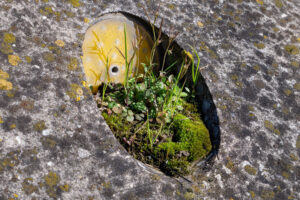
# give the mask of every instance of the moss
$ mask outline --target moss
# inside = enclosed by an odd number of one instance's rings
[[[25,59],[27,63],[31,63],[32,62],[32,58],[29,56],[25,56]]]
[[[284,91],[285,95],[289,96],[290,94],[291,96],[292,92],[290,89],[285,89]]]
[[[299,49],[294,45],[287,45],[284,47],[287,52],[292,55],[295,55],[299,54]]]
[[[70,98],[78,100],[76,99],[80,98],[79,99],[81,98],[79,97],[83,95],[83,91],[80,85],[74,83],[70,85],[70,90],[67,91],[67,94]]]
[[[108,115],[107,113],[103,112],[102,115],[113,132],[119,135],[123,135],[127,133],[130,129],[132,125],[126,120],[123,119],[121,115]]]
[[[65,43],[61,40],[57,40],[56,39],[55,44],[60,47],[64,47]]]
[[[298,135],[296,143],[296,148],[299,149],[300,149],[300,135]]]
[[[59,55],[61,54],[61,51],[59,47],[57,46],[48,46],[48,49],[53,53]]]
[[[55,57],[54,54],[53,54],[49,52],[45,52],[41,54],[43,55],[42,56],[44,60],[48,62],[52,62],[55,61]]]
[[[252,199],[255,198],[255,192],[253,191],[249,191],[250,194]]]
[[[70,188],[71,187],[67,184],[63,185],[60,185],[59,187],[62,191],[67,192],[69,192]]]
[[[167,174],[172,176],[181,175],[185,175],[189,173],[190,162],[203,158],[211,149],[210,137],[208,131],[200,118],[197,107],[193,104],[185,103],[183,105],[183,115],[179,114],[174,117],[172,125],[164,127],[161,131],[154,126],[158,126],[150,123],[151,134],[154,139],[158,135],[158,140],[154,142],[153,146],[149,144],[149,140],[146,125],[141,125],[137,126],[133,123],[128,122],[125,117],[120,114],[109,114],[106,112],[102,112],[102,115],[111,129],[124,147],[136,158],[141,160],[147,163],[158,167]]]
[[[11,45],[7,43],[3,42],[4,43],[1,43],[0,51],[4,54],[8,54],[13,53],[13,50]]]
[[[5,32],[3,41],[6,43],[10,44],[11,43],[15,43],[16,41],[16,39],[14,35],[10,33],[6,33]]]
[[[269,199],[274,199],[275,193],[272,191],[268,190],[264,190],[260,193],[262,194],[260,195],[262,199],[268,200]]]
[[[187,200],[191,200],[194,199],[195,195],[195,194],[191,192],[187,192],[184,194],[184,198]]]
[[[57,142],[53,139],[49,137],[45,137],[42,139],[42,143],[44,147],[52,149],[56,147]]]
[[[24,194],[29,195],[33,193],[38,193],[39,190],[38,187],[30,183],[31,181],[32,183],[32,178],[28,178],[24,179],[24,180],[22,184],[22,190],[26,193]]]
[[[34,130],[40,132],[46,129],[45,121],[43,120],[41,120],[37,122],[34,124]]]
[[[246,165],[244,168],[247,173],[251,175],[256,175],[257,172],[255,168],[249,165]]]
[[[270,130],[273,130],[274,128],[273,124],[268,120],[265,120],[264,123],[265,127]]]
[[[20,56],[14,55],[8,55],[8,61],[11,65],[16,66],[18,65],[21,60],[19,57]]]
[[[286,179],[289,179],[290,175],[288,172],[284,171],[280,174]]]
[[[265,47],[266,46],[262,43],[254,43],[254,46],[258,48],[259,49],[264,49]]]
[[[235,165],[231,159],[229,158],[226,164],[226,167],[232,171],[234,171],[236,169]]]
[[[73,57],[70,59],[70,61],[68,65],[68,69],[73,71],[78,69],[78,62],[77,58]]]
[[[57,185],[59,183],[60,179],[59,175],[58,175],[54,172],[50,171],[44,178],[44,180],[46,185],[51,187]]]
[[[280,0],[274,0],[276,7],[281,8],[283,7],[282,1]]]
[[[294,89],[299,91],[300,89],[300,83],[295,83],[293,86]]]
[[[260,66],[256,65],[252,68],[254,68],[254,70],[259,71],[260,70]]]
[[[12,90],[13,86],[14,85],[10,82],[4,79],[0,79],[0,90],[8,90],[6,91],[11,90]]]
[[[81,6],[83,4],[78,0],[68,0],[71,5],[76,8]]]
[[[209,133],[202,121],[200,120],[191,121],[190,119],[185,116],[181,114],[179,114],[174,117],[174,130],[175,132],[173,137],[174,141],[179,142],[181,147],[182,147],[182,150],[186,150],[189,151],[190,155],[188,159],[189,159],[190,162],[203,157],[211,150],[211,145],[209,135]]]

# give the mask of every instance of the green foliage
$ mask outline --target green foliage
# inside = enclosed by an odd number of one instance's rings
[[[190,162],[203,158],[211,149],[211,145],[208,131],[200,118],[197,107],[193,102],[195,95],[194,88],[190,89],[185,86],[186,80],[181,81],[190,66],[192,69],[192,80],[194,86],[198,79],[200,71],[199,70],[200,59],[194,48],[192,53],[197,56],[198,61],[195,66],[193,57],[190,53],[186,53],[181,64],[179,73],[175,76],[167,71],[178,65],[178,60],[163,70],[167,53],[164,54],[162,70],[156,74],[153,69],[156,64],[153,61],[156,49],[160,42],[161,38],[161,29],[157,34],[153,28],[154,40],[154,45],[151,52],[150,65],[144,65],[144,73],[140,74],[136,77],[131,77],[132,67],[132,58],[127,58],[127,51],[126,30],[124,26],[125,45],[125,79],[124,84],[104,84],[100,90],[102,90],[102,98],[97,100],[103,116],[109,126],[126,149],[136,158],[158,167],[163,171],[170,175],[184,175],[188,173]],[[172,46],[169,44],[166,51]],[[172,42],[174,38],[168,41]]]

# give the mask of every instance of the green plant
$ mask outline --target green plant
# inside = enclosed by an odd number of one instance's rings
[[[132,57],[128,60],[126,30],[124,25],[124,55],[119,51],[125,60],[125,80],[123,84],[108,83],[103,85],[102,92],[102,97],[100,105],[103,115],[111,129],[115,131],[118,138],[134,156],[144,161],[155,165],[169,171],[171,175],[188,173],[188,163],[202,157],[210,150],[210,144],[208,132],[199,117],[196,106],[192,103],[188,103],[194,96],[194,90],[191,90],[186,87],[186,79],[182,80],[190,67],[192,71],[192,76],[193,86],[197,82],[199,75],[200,58],[195,49],[191,47],[193,51],[193,55],[186,53],[183,58],[175,61],[164,69],[166,63],[166,59],[175,37],[169,39],[162,63],[161,70],[155,73],[154,67],[159,65],[154,62],[157,47],[162,41],[161,37],[162,21],[157,33],[153,23],[151,24],[153,33],[154,41],[148,64],[142,64],[144,73],[132,77],[133,60],[133,56],[139,48],[140,41],[134,47],[134,53]],[[177,67],[181,60],[179,71],[176,76],[169,72],[172,68]],[[194,62],[193,56],[197,56],[198,61],[196,66]],[[187,123],[181,123],[183,118]],[[156,21],[157,17],[153,20]]]

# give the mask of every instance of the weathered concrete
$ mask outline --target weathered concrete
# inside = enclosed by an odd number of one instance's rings
[[[217,106],[221,122],[222,140],[219,158],[208,172],[198,171],[192,176],[193,184],[188,184],[182,179],[176,180],[166,176],[134,160],[118,143],[102,118],[91,95],[81,82],[83,78],[82,65],[80,58],[83,35],[90,24],[95,22],[101,14],[113,11],[126,11],[141,17],[146,18],[142,5],[151,10],[156,10],[159,1],[137,1],[105,0],[83,1],[79,5],[77,0],[1,0],[0,5],[0,69],[6,73],[0,73],[0,199],[47,199],[51,198],[70,199],[250,199],[300,199],[300,137],[299,92],[300,2],[296,0],[284,0],[176,1],[161,1],[159,16],[165,19],[164,31],[167,32],[172,27],[181,32],[176,41],[187,50],[191,44],[200,52],[202,65],[207,67],[203,73]],[[64,45],[56,40],[64,41]]]

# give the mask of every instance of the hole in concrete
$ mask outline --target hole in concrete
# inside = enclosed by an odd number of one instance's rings
[[[127,13],[111,13],[101,16],[99,21],[87,30],[83,44],[83,64],[87,82],[96,96],[97,102],[107,123],[119,141],[132,156],[141,161],[159,168],[165,173],[172,176],[181,175],[187,175],[193,167],[198,167],[200,163],[212,160],[218,153],[220,142],[220,133],[218,116],[213,100],[205,81],[197,67],[198,62],[194,59],[196,52],[192,53],[183,50],[174,40],[163,33],[160,29],[141,19]]]

